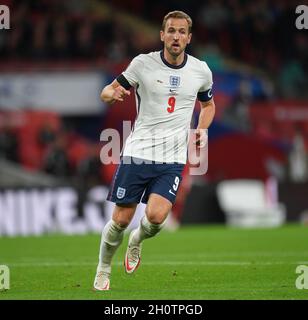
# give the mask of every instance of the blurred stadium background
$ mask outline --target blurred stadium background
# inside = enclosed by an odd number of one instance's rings
[[[123,104],[116,104],[109,108],[98,99],[101,89],[124,69],[135,55],[163,48],[158,38],[162,18],[167,12],[176,9],[186,11],[193,19],[193,40],[188,52],[207,62],[214,74],[214,94],[217,110],[215,120],[209,131],[209,170],[204,176],[190,176],[186,173],[168,226],[175,229],[178,225],[219,223],[240,226],[278,226],[288,222],[307,223],[308,219],[308,89],[308,51],[307,30],[295,29],[297,1],[244,1],[236,0],[194,1],[152,1],[138,0],[124,1],[40,0],[5,0],[0,2],[10,8],[10,30],[0,29],[0,236],[39,235],[55,231],[71,234],[99,233],[111,214],[112,206],[104,200],[116,165],[103,165],[100,161],[100,132],[107,127],[122,131],[122,120],[135,120],[135,104],[133,95]],[[197,107],[193,116],[196,121],[199,111]]]

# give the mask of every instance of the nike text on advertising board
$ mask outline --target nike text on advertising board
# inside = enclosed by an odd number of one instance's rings
[[[8,6],[4,5],[0,5],[0,30],[5,29],[10,29],[10,11]]]
[[[300,30],[303,29],[308,29],[308,6],[304,5],[298,5],[296,8],[295,13],[300,15],[296,18],[295,24],[296,28]]]

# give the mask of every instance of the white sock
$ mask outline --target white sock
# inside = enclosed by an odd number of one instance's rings
[[[140,245],[141,242],[145,239],[153,237],[161,230],[164,224],[164,222],[161,224],[154,224],[150,222],[149,221],[146,215],[144,215],[144,216],[141,220],[138,228],[133,231],[134,233],[131,240],[131,244],[134,245]]]
[[[103,229],[102,234],[100,247],[99,258],[99,263],[97,269],[99,271],[104,271],[110,274],[111,270],[111,262],[114,255],[117,249],[120,245],[122,243],[125,227],[122,227],[115,222],[111,219],[105,226]]]

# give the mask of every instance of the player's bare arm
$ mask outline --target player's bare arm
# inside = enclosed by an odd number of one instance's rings
[[[102,91],[100,96],[102,101],[107,102],[105,103],[111,104],[115,102],[116,101],[124,101],[125,96],[130,95],[130,91],[126,90],[125,88],[121,86],[117,80],[114,80],[112,83],[104,87],[104,88]]]
[[[205,145],[202,142],[207,139],[204,129],[208,129],[212,122],[215,114],[215,105],[213,97],[211,100],[203,102],[200,101],[201,111],[200,111],[198,124],[196,132],[196,139],[195,143],[199,146]]]

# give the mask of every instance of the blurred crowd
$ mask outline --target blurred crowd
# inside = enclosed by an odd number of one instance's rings
[[[106,165],[104,167],[100,160],[100,153],[101,145],[97,142],[93,142],[77,133],[70,125],[61,119],[58,115],[48,112],[24,112],[0,112],[0,160],[9,161],[13,163],[18,163],[28,170],[44,172],[63,181],[86,187],[103,183],[107,185],[110,184],[112,175],[109,171],[114,169]]]
[[[297,5],[296,1],[288,0],[277,1],[271,0],[253,1],[231,0],[209,0],[203,3],[195,1],[170,1],[166,2],[138,0],[125,1],[117,0],[104,1],[54,0],[25,0],[21,1],[13,0],[7,0],[3,2],[11,7],[11,32],[0,32],[0,58],[7,60],[25,59],[29,61],[64,61],[85,60],[89,62],[102,59],[119,62],[132,57],[140,53],[140,44],[136,32],[119,17],[118,12],[126,12],[156,26],[158,31],[163,17],[168,11],[176,9],[184,10],[193,17],[193,26],[194,40],[190,50],[201,57],[210,59],[211,52],[215,52],[217,56],[221,56],[245,63],[249,66],[258,68],[271,74],[277,82],[278,93],[284,97],[307,96],[308,76],[308,46],[307,35],[304,30],[300,31],[295,28],[295,9]],[[112,14],[102,15],[98,7],[99,2],[107,3],[111,10]],[[160,43],[157,35],[157,40],[149,50],[157,50]],[[196,48],[202,49],[197,52]]]
[[[39,61],[51,61],[85,59],[98,59],[102,57],[118,60],[124,59],[128,56],[134,55],[136,51],[132,48],[131,33],[129,29],[114,15],[106,17],[97,14],[90,6],[90,1],[85,1],[67,0],[69,1],[49,0],[25,0],[21,1],[11,0],[4,1],[9,5],[11,12],[11,31],[0,33],[0,57],[10,60],[16,61],[16,59],[36,62]]]
[[[105,57],[113,59],[119,59],[133,56],[140,52],[134,40],[134,32],[116,15],[120,10],[131,14],[159,27],[163,17],[168,11],[180,8],[190,14],[193,18],[194,41],[202,45],[215,45],[224,55],[271,72],[280,72],[285,83],[291,77],[296,78],[298,90],[301,91],[306,86],[308,45],[306,32],[295,29],[295,9],[297,5],[296,1],[288,0],[277,1],[271,0],[253,1],[231,0],[209,0],[204,2],[171,0],[167,2],[138,0],[125,1],[117,0],[103,1],[113,8],[113,14],[106,16],[99,14],[95,7],[99,1],[59,0],[25,0],[21,1],[13,0],[5,0],[11,9],[11,32],[1,33],[0,50],[0,56],[9,58],[46,59],[57,59],[92,58]]]

